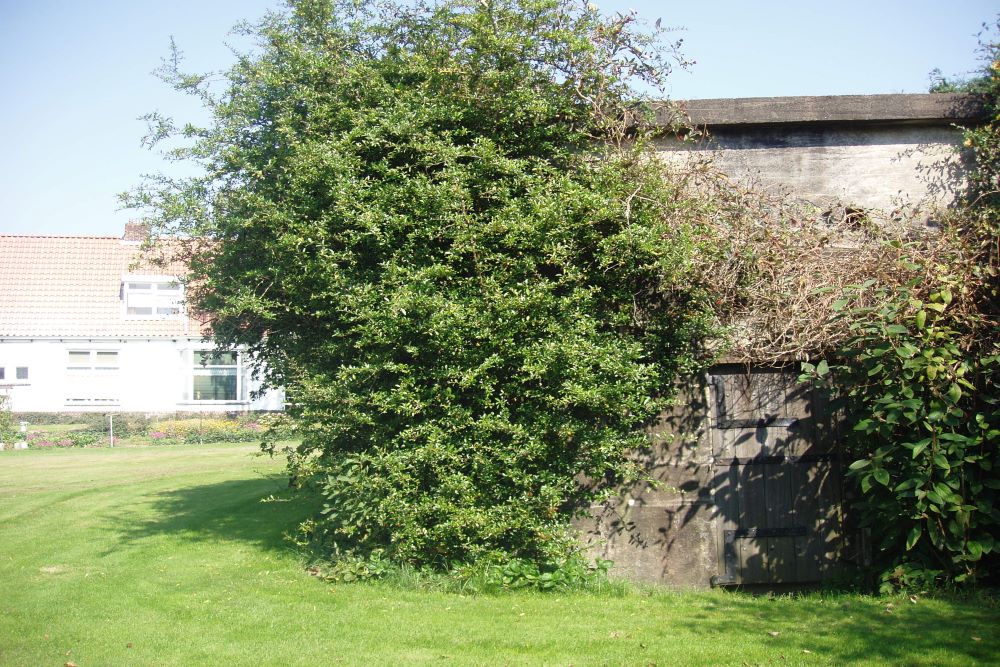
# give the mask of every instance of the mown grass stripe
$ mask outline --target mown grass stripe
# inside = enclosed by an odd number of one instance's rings
[[[989,599],[883,599],[854,594],[818,594],[770,599],[718,592],[621,591],[544,594],[460,595],[389,584],[330,585],[309,575],[281,534],[311,510],[305,500],[289,496],[281,462],[253,456],[252,446],[178,446],[143,449],[43,451],[0,454],[0,665],[178,665],[315,665],[319,664],[580,665],[871,664],[958,665],[1000,663],[997,606]]]

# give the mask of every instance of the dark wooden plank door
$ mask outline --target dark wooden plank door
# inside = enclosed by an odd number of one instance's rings
[[[716,585],[787,584],[819,581],[827,577],[838,555],[841,531],[840,484],[832,422],[826,402],[816,391],[797,382],[797,372],[791,368],[748,368],[744,366],[723,366],[712,370],[709,386],[713,396],[713,491],[722,531],[719,575],[712,580]]]

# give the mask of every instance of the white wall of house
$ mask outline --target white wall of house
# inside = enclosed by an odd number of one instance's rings
[[[10,396],[10,408],[17,412],[81,412],[85,411],[162,413],[182,411],[199,412],[223,412],[257,410],[283,410],[283,391],[271,390],[256,398],[261,383],[253,379],[248,356],[242,353],[213,356],[214,346],[199,339],[106,339],[98,338],[60,339],[30,339],[0,338],[0,391]]]

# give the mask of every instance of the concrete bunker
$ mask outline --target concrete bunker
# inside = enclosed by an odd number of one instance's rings
[[[650,480],[623,490],[609,503],[593,506],[577,524],[592,555],[613,560],[617,576],[672,586],[796,585],[820,583],[839,577],[864,559],[864,545],[845,514],[841,424],[826,395],[798,382],[798,361],[762,364],[752,359],[724,359],[705,374],[685,381],[676,406],[648,427],[649,447],[634,453]],[[657,147],[665,160],[710,159],[735,182],[752,182],[808,204],[820,215],[880,221],[902,219],[917,227],[934,227],[934,212],[951,205],[962,190],[962,164],[957,149],[962,137],[957,125],[975,122],[983,111],[977,99],[967,95],[931,94],[695,100],[681,104],[695,125],[707,127],[711,140],[693,144],[664,138]],[[664,106],[659,119],[668,127],[673,112]]]

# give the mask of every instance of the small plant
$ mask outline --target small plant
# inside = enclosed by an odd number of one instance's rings
[[[157,421],[146,434],[155,443],[178,443],[197,444],[211,442],[262,442],[265,429],[253,416],[242,416],[237,418],[222,416],[181,418]]]
[[[10,409],[10,401],[9,396],[0,393],[0,448],[13,446],[13,442],[20,437],[15,419]]]
[[[328,581],[335,582],[350,582],[382,579],[391,569],[392,565],[385,557],[383,552],[375,551],[366,558],[350,557],[345,557],[321,566],[317,565],[310,568],[310,572]]]
[[[38,431],[28,432],[26,440],[30,448],[51,448],[88,447],[103,444],[104,440],[103,434],[85,429],[84,431],[70,431],[57,434],[50,434]]]
[[[511,589],[533,588],[544,591],[550,591],[580,588],[594,580],[606,578],[609,570],[614,563],[609,560],[597,559],[593,565],[588,565],[584,559],[578,555],[560,563],[541,566],[534,562],[517,559],[508,562],[500,571],[500,580],[504,588]]]
[[[72,431],[65,434],[64,440],[69,442],[68,446],[85,447],[103,444],[108,442],[102,433],[86,430],[88,431]]]
[[[135,413],[118,413],[113,415],[113,425],[115,438],[126,438],[145,434],[150,426],[152,419],[147,415]],[[107,435],[110,431],[111,423],[108,416],[102,413],[91,413],[83,416],[83,421],[87,426],[86,430]]]

